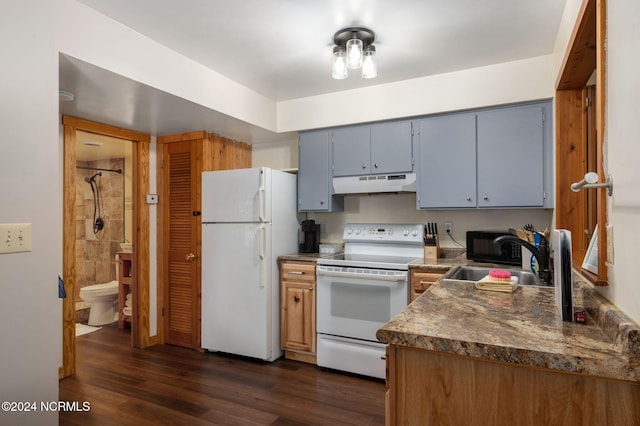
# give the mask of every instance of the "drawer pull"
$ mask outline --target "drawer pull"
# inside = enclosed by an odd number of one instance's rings
[[[303,271],[289,271],[288,274],[295,275],[302,275],[306,273]]]
[[[434,282],[428,281],[420,281],[420,284],[424,285],[425,284],[431,284]]]

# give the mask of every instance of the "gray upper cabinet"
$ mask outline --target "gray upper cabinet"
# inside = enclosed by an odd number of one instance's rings
[[[338,128],[333,130],[333,176],[348,176],[366,174],[371,173],[370,139],[371,139],[370,125],[361,125]]]
[[[298,211],[342,211],[342,197],[332,196],[332,189],[330,167],[331,152],[330,131],[326,130],[319,130],[299,133],[299,161],[298,184]]]
[[[500,208],[553,208],[553,167],[551,105],[550,100],[525,104],[486,109],[465,113],[458,113],[423,118],[416,123],[419,129],[418,146],[418,165],[417,208],[422,209]]]
[[[417,122],[418,136],[418,166],[417,207],[421,209],[454,208],[473,208],[477,207],[476,192],[476,114],[468,113],[423,118]]]
[[[349,176],[371,174],[382,174],[408,172],[413,171],[413,158],[411,121],[400,121],[337,128],[333,130],[333,176]]]
[[[478,207],[543,207],[545,191],[544,184],[544,135],[543,126],[545,117],[542,105],[530,105],[526,106],[510,107],[477,112],[477,159]]]
[[[401,121],[397,122],[388,122],[371,125],[371,173],[382,173],[386,174],[390,173],[411,172],[413,168],[412,129],[412,125],[411,121]]]

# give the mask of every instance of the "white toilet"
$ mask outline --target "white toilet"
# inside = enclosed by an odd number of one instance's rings
[[[80,297],[84,300],[91,303],[88,322],[89,326],[99,326],[112,323],[117,320],[117,310],[115,306],[118,296],[118,281],[115,280],[107,283],[85,286],[80,289]]]

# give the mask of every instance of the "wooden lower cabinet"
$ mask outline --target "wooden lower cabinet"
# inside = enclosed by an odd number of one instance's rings
[[[315,294],[316,286],[316,264],[311,262],[297,262],[285,261],[280,264],[281,282],[281,345],[285,352],[285,357],[315,364],[316,360],[316,298]]]
[[[466,425],[470,426],[501,425],[563,425],[567,426],[608,425],[640,425],[640,384],[581,375],[447,354],[402,346],[389,345],[387,363],[386,425]]]
[[[410,275],[410,282],[411,286],[410,295],[410,299],[411,303],[414,300],[430,287],[430,286],[442,277],[446,271],[428,271],[422,270],[412,269]]]

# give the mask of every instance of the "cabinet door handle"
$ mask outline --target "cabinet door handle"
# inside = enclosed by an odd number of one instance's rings
[[[366,169],[367,165],[366,167],[366,164],[363,163],[362,165],[362,169]]]
[[[313,287],[309,287],[309,291],[313,291],[315,289]]]
[[[380,167],[379,166],[379,164],[375,163],[374,166],[376,168]]]
[[[483,198],[486,202],[487,201],[489,200],[489,197],[485,195]]]
[[[472,199],[471,197],[467,197],[466,199],[469,203],[470,201],[471,203]]]
[[[189,254],[185,255],[185,260],[190,261],[192,261],[196,259],[196,255],[193,253],[187,253]]]

